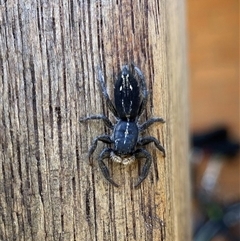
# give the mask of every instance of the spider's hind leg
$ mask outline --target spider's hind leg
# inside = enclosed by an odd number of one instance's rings
[[[139,77],[141,81],[142,101],[140,105],[139,112],[138,111],[138,116],[142,116],[141,115],[143,112],[145,110],[148,98],[148,94],[146,82],[145,78],[141,70],[133,64],[132,64],[134,68],[134,69]]]
[[[102,93],[106,101],[106,103],[108,107],[115,117],[118,117],[118,114],[116,109],[109,97],[105,84],[105,83],[102,71],[101,70],[99,66],[98,69],[98,81],[99,81]]]

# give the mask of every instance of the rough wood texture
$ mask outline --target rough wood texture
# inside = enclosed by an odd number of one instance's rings
[[[0,164],[0,240],[75,240],[79,241],[106,240],[136,240],[149,240],[190,241],[189,212],[189,188],[187,136],[187,97],[184,2],[179,0],[163,1],[79,1],[75,0],[47,1],[43,0],[7,1],[0,0]],[[104,72],[110,96],[112,96],[114,78],[122,64],[131,63],[132,60],[145,74],[150,92],[149,105],[142,117],[142,121],[152,116],[163,116],[166,120],[166,124],[149,127],[149,133],[159,139],[166,149],[167,156],[164,160],[161,154],[152,144],[147,147],[154,159],[149,176],[138,189],[131,188],[139,173],[141,163],[137,162],[126,168],[120,165],[109,163],[110,170],[116,181],[121,184],[121,188],[115,188],[107,183],[100,173],[97,163],[90,167],[87,156],[87,152],[94,137],[107,131],[101,122],[93,121],[85,125],[79,123],[79,118],[90,114],[101,113],[109,114],[99,92],[95,76],[95,68],[99,64]],[[94,156],[96,158],[103,145],[99,144]]]

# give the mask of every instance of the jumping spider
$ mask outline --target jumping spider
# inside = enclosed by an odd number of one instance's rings
[[[104,99],[105,98],[107,106],[116,118],[117,122],[116,124],[112,124],[108,117],[101,115],[94,115],[81,119],[80,122],[84,122],[90,120],[99,119],[103,120],[104,124],[113,131],[111,136],[106,134],[98,136],[94,139],[93,143],[89,151],[89,158],[93,153],[97,146],[97,142],[101,141],[108,144],[112,144],[114,148],[105,148],[99,156],[98,163],[104,177],[112,184],[117,187],[120,186],[114,182],[111,177],[108,169],[103,160],[110,157],[112,161],[124,164],[125,165],[130,163],[137,159],[145,158],[146,160],[141,172],[139,179],[135,186],[136,187],[147,177],[152,162],[152,158],[149,152],[141,147],[150,143],[153,142],[158,149],[162,152],[165,158],[165,151],[163,147],[157,139],[151,136],[143,137],[139,137],[139,134],[145,130],[154,123],[157,122],[164,123],[165,121],[161,118],[152,118],[141,124],[138,123],[138,119],[146,108],[148,93],[144,76],[140,69],[133,65],[133,69],[140,80],[140,86],[132,71],[130,71],[128,66],[125,64],[119,74],[114,87],[114,92],[115,106],[111,101],[107,92],[102,71],[98,68],[98,79]]]

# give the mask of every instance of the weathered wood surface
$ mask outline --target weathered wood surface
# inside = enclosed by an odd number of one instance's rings
[[[190,240],[189,213],[189,183],[187,152],[187,133],[188,135],[185,27],[184,1],[175,0],[163,1],[90,1],[64,0],[60,1],[30,0],[21,1],[0,0],[0,240],[78,240],[108,240],[153,240],[186,241]],[[153,144],[147,147],[154,159],[149,176],[138,189],[131,188],[138,178],[141,163],[137,162],[128,167],[109,163],[110,170],[116,181],[122,185],[119,189],[108,184],[102,176],[96,162],[90,167],[87,156],[87,152],[94,137],[107,131],[100,121],[93,121],[86,124],[79,124],[79,118],[90,114],[101,113],[111,116],[99,92],[95,74],[95,67],[99,64],[104,71],[107,87],[112,98],[114,79],[121,66],[132,61],[144,72],[150,92],[150,96],[146,112],[142,115],[141,122],[152,116],[160,116],[166,119],[166,124],[152,126],[147,132],[160,140],[166,149],[167,156],[165,160]],[[96,158],[103,147],[100,143],[93,157]]]

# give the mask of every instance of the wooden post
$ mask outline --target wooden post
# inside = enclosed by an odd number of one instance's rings
[[[162,240],[186,241],[190,240],[190,210],[188,148],[187,82],[184,1],[175,0],[163,1],[79,1],[75,0],[49,1],[31,0],[14,2],[16,1],[0,1],[0,164],[0,240],[88,240],[139,240]],[[92,121],[86,124],[79,124],[79,118],[92,114],[105,114],[115,121],[107,109],[98,88],[96,77],[96,66],[101,66],[109,93],[112,99],[115,77],[122,65],[131,63],[135,63],[143,72],[146,78],[150,96],[146,112],[141,116],[141,122],[153,116],[166,118],[166,125],[155,124],[147,132],[161,141],[166,150],[166,158],[152,145],[146,147],[153,157],[153,164],[148,176],[137,190],[132,187],[139,174],[141,162],[136,162],[127,167],[109,162],[110,173],[121,186],[117,188],[113,187],[103,178],[96,161],[90,167],[87,155],[92,139],[98,135],[108,132],[101,121]],[[104,146],[100,142],[92,160],[95,160]]]

